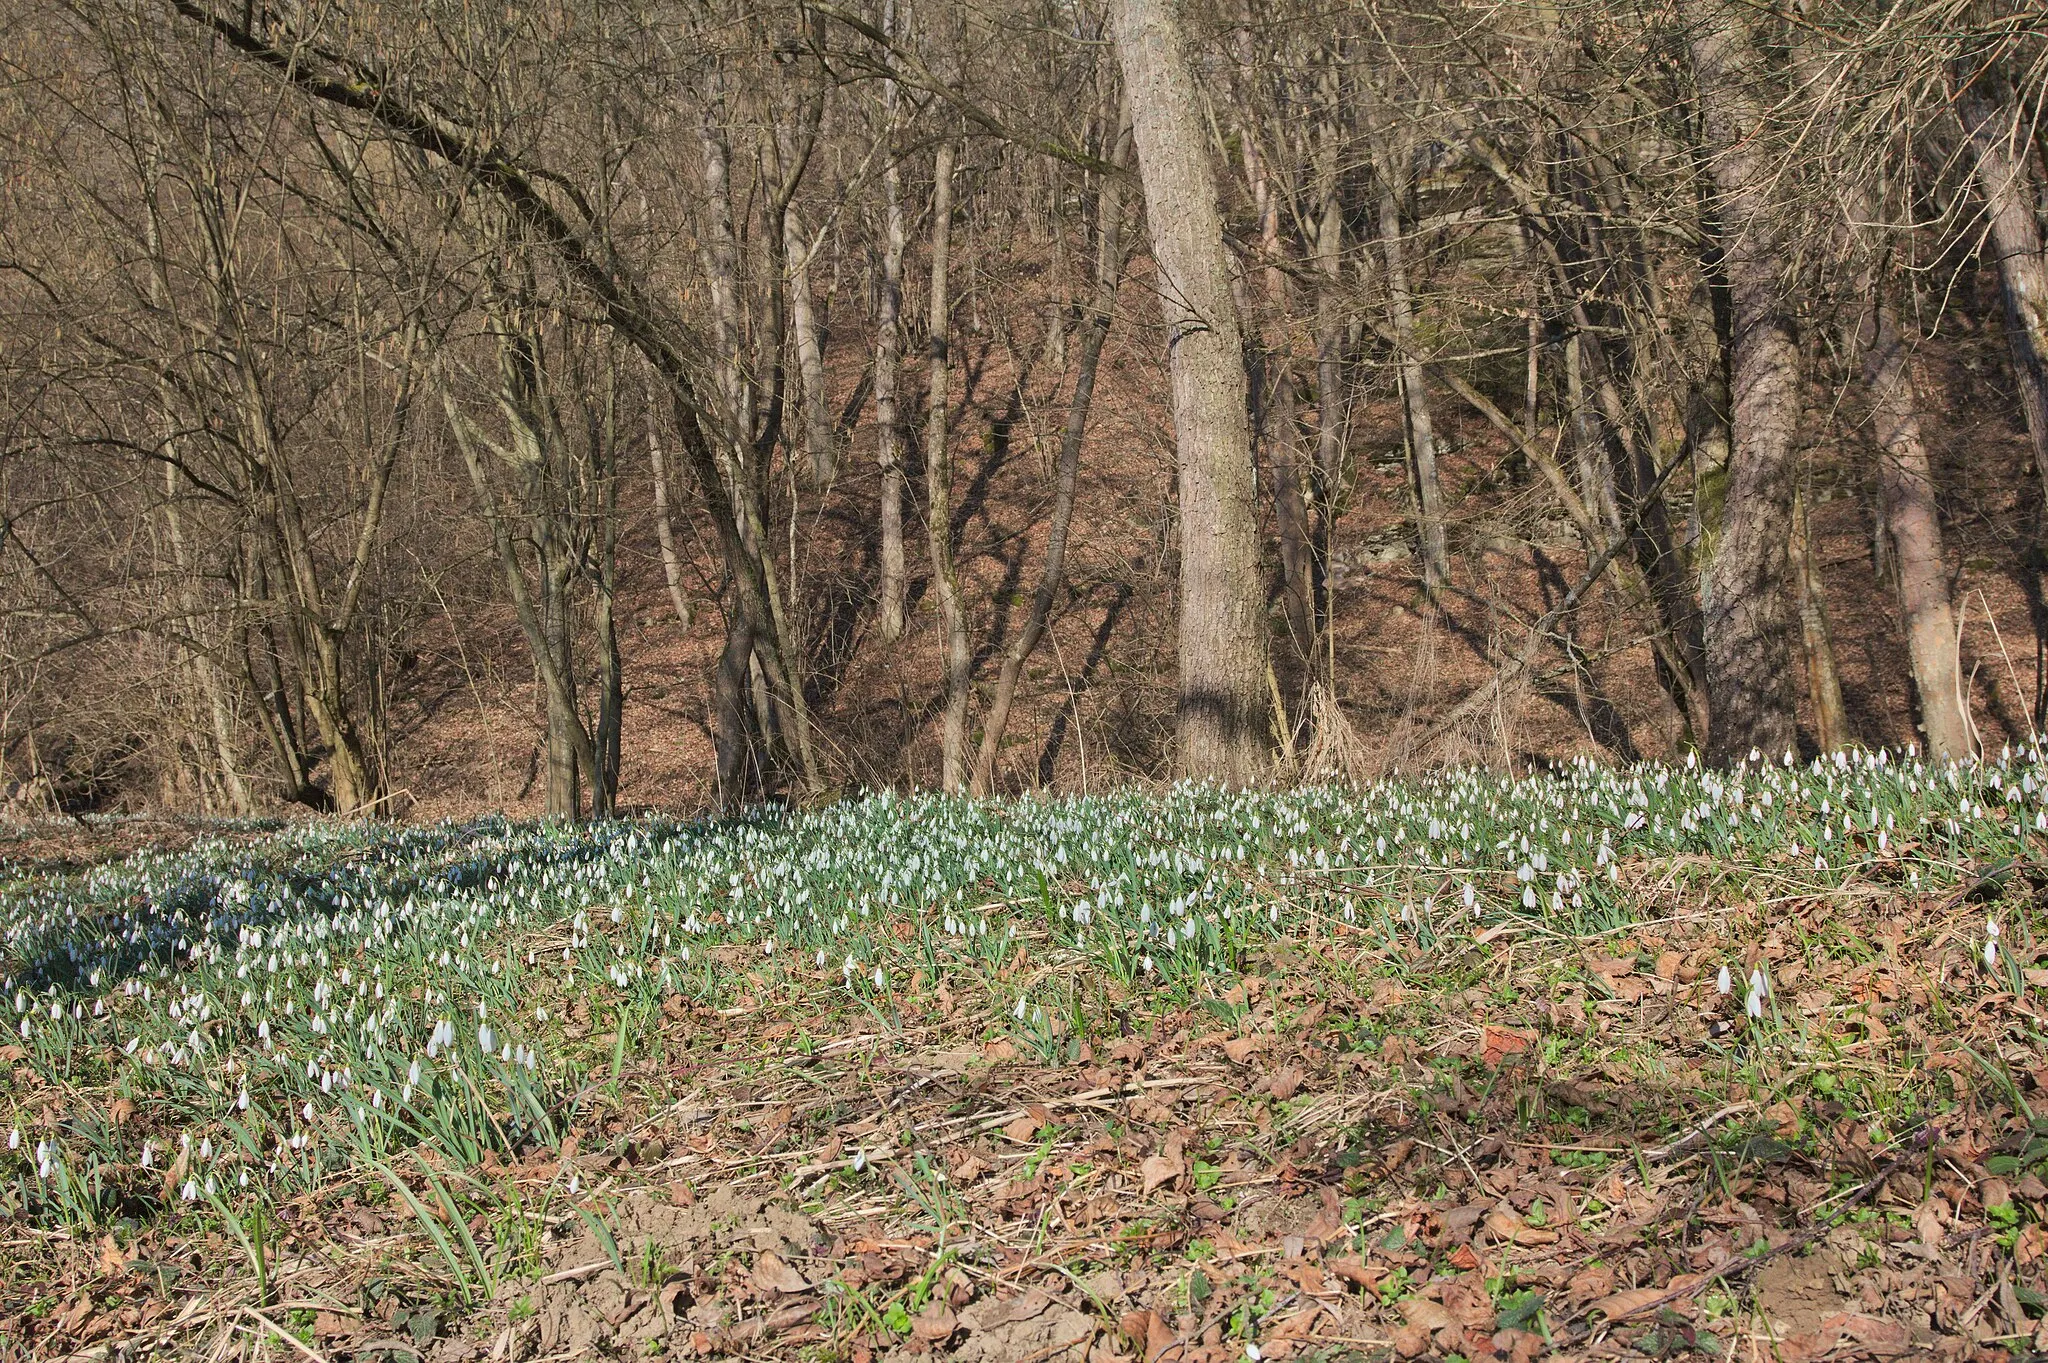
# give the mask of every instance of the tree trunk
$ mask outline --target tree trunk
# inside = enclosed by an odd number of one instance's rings
[[[1334,127],[1325,126],[1326,152],[1321,172],[1321,212],[1316,241],[1317,450],[1310,504],[1316,520],[1312,536],[1313,572],[1311,588],[1317,628],[1328,631],[1335,623],[1332,569],[1336,524],[1344,496],[1345,454],[1348,441],[1347,311],[1342,280],[1343,205],[1336,155],[1337,136]],[[1329,655],[1325,686],[1335,688],[1334,655]]]
[[[659,406],[657,391],[650,379],[647,390],[649,432],[648,439],[656,529],[667,593],[682,627],[686,630],[693,624],[693,613],[683,585],[681,562],[675,539],[670,509],[669,477],[657,425]]]
[[[1202,111],[1173,0],[1115,0],[1115,40],[1128,94],[1167,331],[1177,453],[1180,519],[1179,728],[1180,767],[1190,777],[1244,786],[1265,779],[1271,766],[1265,678],[1268,656],[1241,331]]]
[[[1450,577],[1436,442],[1423,361],[1416,343],[1413,299],[1404,248],[1399,198],[1408,178],[1397,147],[1384,145],[1388,132],[1384,127],[1374,129],[1376,167],[1379,190],[1377,209],[1379,239],[1386,276],[1388,316],[1400,349],[1398,372],[1406,426],[1411,482],[1415,501],[1423,585],[1433,595],[1449,583]]]
[[[1873,428],[1878,444],[1881,503],[1897,569],[1900,602],[1927,753],[1933,759],[1963,760],[1973,754],[1972,736],[1961,698],[1957,631],[1930,462],[1920,426],[1920,410],[1907,349],[1886,291],[1887,281],[1866,279],[1858,292],[1870,299],[1861,316],[1860,341],[1862,376],[1870,395]]]
[[[971,660],[964,606],[951,546],[951,459],[948,445],[949,313],[949,272],[955,145],[949,138],[939,144],[935,156],[931,238],[928,331],[929,372],[924,456],[927,498],[927,537],[940,623],[945,702],[943,716],[941,789],[953,793],[966,787],[966,728]]]
[[[605,459],[593,458],[597,517],[596,572],[591,584],[594,596],[594,628],[598,667],[596,730],[593,740],[597,764],[591,776],[591,817],[604,820],[616,815],[622,768],[623,728],[623,666],[616,621],[618,515],[617,510],[617,479],[609,452],[614,448],[608,436],[604,443]]]
[[[1308,515],[1301,478],[1302,455],[1295,382],[1286,329],[1289,307],[1286,271],[1282,264],[1279,191],[1249,129],[1242,133],[1245,167],[1259,221],[1264,270],[1265,314],[1274,332],[1257,338],[1258,360],[1254,370],[1270,397],[1259,403],[1254,430],[1255,448],[1263,444],[1270,472],[1279,554],[1283,609],[1296,650],[1303,660],[1313,660],[1315,650]]]
[[[1974,89],[1956,102],[1970,142],[1977,185],[1986,205],[1989,229],[1987,244],[1996,259],[2016,379],[2037,473],[2044,487],[2043,535],[2048,535],[2048,260],[2035,211],[2036,193],[2025,143],[2020,139],[2018,111],[2010,100]]]
[[[972,792],[979,797],[993,792],[995,764],[1022,670],[1044,635],[1054,601],[1065,581],[1064,566],[1074,505],[1079,459],[1102,349],[1113,317],[1123,262],[1123,183],[1116,174],[1103,175],[1097,198],[1097,244],[1094,291],[1081,322],[1077,374],[1063,426],[1044,570],[1033,597],[1030,614],[1005,657],[985,719],[972,780]],[[1119,168],[1128,165],[1131,134],[1127,116],[1122,122],[1112,163]]]
[[[1796,568],[1799,610],[1816,744],[1821,752],[1832,752],[1848,745],[1853,739],[1842,694],[1825,603],[1824,588],[1813,551],[1804,496],[1795,493],[1791,552]]]
[[[895,641],[904,634],[906,585],[902,516],[905,483],[897,389],[903,341],[901,319],[903,266],[907,234],[902,202],[901,175],[894,144],[898,97],[896,81],[884,80],[885,147],[883,248],[879,294],[877,302],[874,394],[881,482],[879,516],[879,631],[884,641]],[[892,30],[894,0],[884,0],[884,30]]]
[[[1732,315],[1727,361],[1732,407],[1731,466],[1720,535],[1710,566],[1703,634],[1710,721],[1708,760],[1725,766],[1740,763],[1753,751],[1773,759],[1796,748],[1791,624],[1785,592],[1792,503],[1792,456],[1800,421],[1800,352],[1782,285],[1781,205],[1772,196],[1780,171],[1765,140],[1765,106],[1756,87],[1764,72],[1741,14],[1715,3],[1704,16],[1694,2],[1681,6],[1694,70]]]
[[[812,480],[819,487],[829,486],[837,474],[837,452],[829,409],[820,330],[816,315],[810,276],[810,243],[794,207],[785,212],[791,322],[798,362],[802,421]]]

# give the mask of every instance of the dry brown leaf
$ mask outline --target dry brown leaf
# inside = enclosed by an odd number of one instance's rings
[[[1412,1325],[1420,1327],[1431,1333],[1459,1324],[1454,1315],[1441,1303],[1421,1297],[1411,1297],[1399,1302],[1398,1308],[1405,1319]]]
[[[1150,1196],[1157,1189],[1181,1177],[1185,1171],[1181,1161],[1156,1153],[1143,1160],[1140,1167],[1142,1182],[1142,1195]]]
[[[950,1338],[959,1329],[959,1320],[943,1302],[934,1300],[910,1323],[914,1337],[931,1344],[938,1344]]]
[[[1173,1356],[1178,1349],[1179,1341],[1169,1326],[1153,1310],[1135,1310],[1122,1315],[1118,1326],[1134,1346],[1140,1350],[1147,1363],[1158,1363]]]
[[[1480,1059],[1490,1067],[1496,1067],[1508,1058],[1522,1053],[1530,1049],[1535,1039],[1534,1035],[1486,1024],[1481,1029]]]
[[[1262,1038],[1251,1037],[1249,1038],[1236,1038],[1226,1041],[1223,1046],[1224,1053],[1234,1063],[1245,1064],[1262,1047]]]
[[[102,1238],[100,1246],[99,1263],[101,1270],[111,1276],[121,1276],[136,1256],[136,1251],[132,1249],[123,1251],[113,1235],[109,1234]]]
[[[1623,1319],[1643,1310],[1662,1299],[1666,1295],[1667,1289],[1646,1287],[1625,1290],[1611,1294],[1592,1303],[1590,1309],[1601,1312],[1610,1321]]]
[[[1559,1237],[1555,1232],[1529,1224],[1507,1204],[1501,1204],[1487,1213],[1484,1219],[1485,1226],[1497,1236],[1518,1245],[1542,1245],[1555,1243]]]
[[[1387,1270],[1374,1265],[1369,1265],[1354,1256],[1324,1260],[1323,1268],[1355,1286],[1375,1291],[1387,1275]]]
[[[773,1252],[764,1252],[757,1259],[752,1277],[753,1285],[758,1295],[785,1294],[796,1294],[809,1291],[812,1285],[801,1273]]]
[[[1292,1098],[1300,1089],[1305,1077],[1302,1068],[1297,1065],[1289,1065],[1270,1077],[1265,1086],[1268,1093],[1276,1102],[1284,1102]]]

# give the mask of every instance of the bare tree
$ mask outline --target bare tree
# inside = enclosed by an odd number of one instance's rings
[[[1267,778],[1271,767],[1266,682],[1268,642],[1260,574],[1242,338],[1200,104],[1174,0],[1119,0],[1113,5],[1115,41],[1128,95],[1167,332],[1178,462],[1180,530],[1179,725],[1180,767],[1189,776],[1244,786]]]
[[[1769,155],[1763,66],[1749,31],[1749,16],[1725,5],[1687,2],[1680,11],[1698,90],[1701,134],[1713,181],[1713,205],[1731,308],[1728,363],[1733,443],[1721,531],[1703,583],[1705,666],[1710,711],[1709,758],[1724,764],[1738,763],[1754,751],[1774,757],[1796,749],[1790,622],[1786,594],[1792,494],[1792,458],[1800,422],[1800,348],[1787,305],[1782,205],[1772,197],[1779,178]]]

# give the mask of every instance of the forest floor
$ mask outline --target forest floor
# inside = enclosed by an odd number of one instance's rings
[[[1096,958],[1014,925],[979,960],[893,970],[886,993],[844,989],[840,971],[729,936],[696,960],[710,986],[649,989],[647,1012],[547,974],[546,953],[608,944],[598,912],[648,860],[514,940],[478,944],[473,964],[527,952],[516,1005],[547,1021],[571,1116],[549,1141],[517,1138],[518,1104],[484,1114],[497,1138],[349,1148],[344,1099],[293,1127],[342,1141],[290,1196],[238,1214],[189,1147],[172,1165],[167,1113],[180,1097],[177,1036],[223,1022],[180,983],[162,1065],[123,1072],[110,1039],[147,1018],[47,1038],[29,1008],[0,1095],[25,1141],[0,1161],[0,1359],[269,1359],[524,1363],[582,1357],[1042,1362],[1404,1358],[2025,1359],[2048,1346],[2048,1066],[2039,837],[1992,865],[1907,847],[1903,833],[1840,874],[1802,877],[1792,855],[1757,848],[1751,861],[1621,844],[1601,921],[1487,911],[1484,924],[1421,926],[1386,878],[1378,912],[1308,918],[1158,988],[1106,978]],[[101,865],[116,909],[228,865],[254,884],[249,837]],[[227,1055],[215,1095],[223,1147],[259,1122],[227,1105],[234,1083],[295,1118],[252,1041]],[[1,881],[19,921],[65,873],[18,855]],[[944,844],[943,806],[882,802],[875,817],[915,826],[905,847]],[[501,876],[525,853],[501,829],[436,845],[439,866],[496,846]],[[294,866],[369,867],[376,844],[287,849]],[[29,1141],[131,1153],[32,1172]],[[1250,824],[1309,817],[1280,795],[1244,805],[1217,856]],[[906,916],[875,933],[939,963]],[[132,1137],[155,1121],[163,1160],[134,1165]],[[1981,961],[1986,922],[2005,924],[1996,970]],[[764,878],[773,840],[735,836]],[[533,860],[539,887],[565,884],[559,861]],[[108,1196],[62,1202],[65,1177]],[[1285,898],[1268,877],[1253,924]],[[1782,834],[1801,836],[1787,779]],[[684,893],[676,921],[708,911]]]

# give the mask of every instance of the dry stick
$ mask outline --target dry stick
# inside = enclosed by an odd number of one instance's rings
[[[1991,626],[2016,697],[2023,696],[2010,658],[1993,614],[1981,586],[1977,591],[1980,601],[1986,611],[1987,621]],[[2039,748],[2039,736],[2034,724],[2031,707],[2026,710],[2030,741],[2034,747]]]
[[[254,1307],[244,1306],[243,1313],[252,1318],[313,1363],[327,1363],[326,1358],[297,1337],[291,1334]]]

